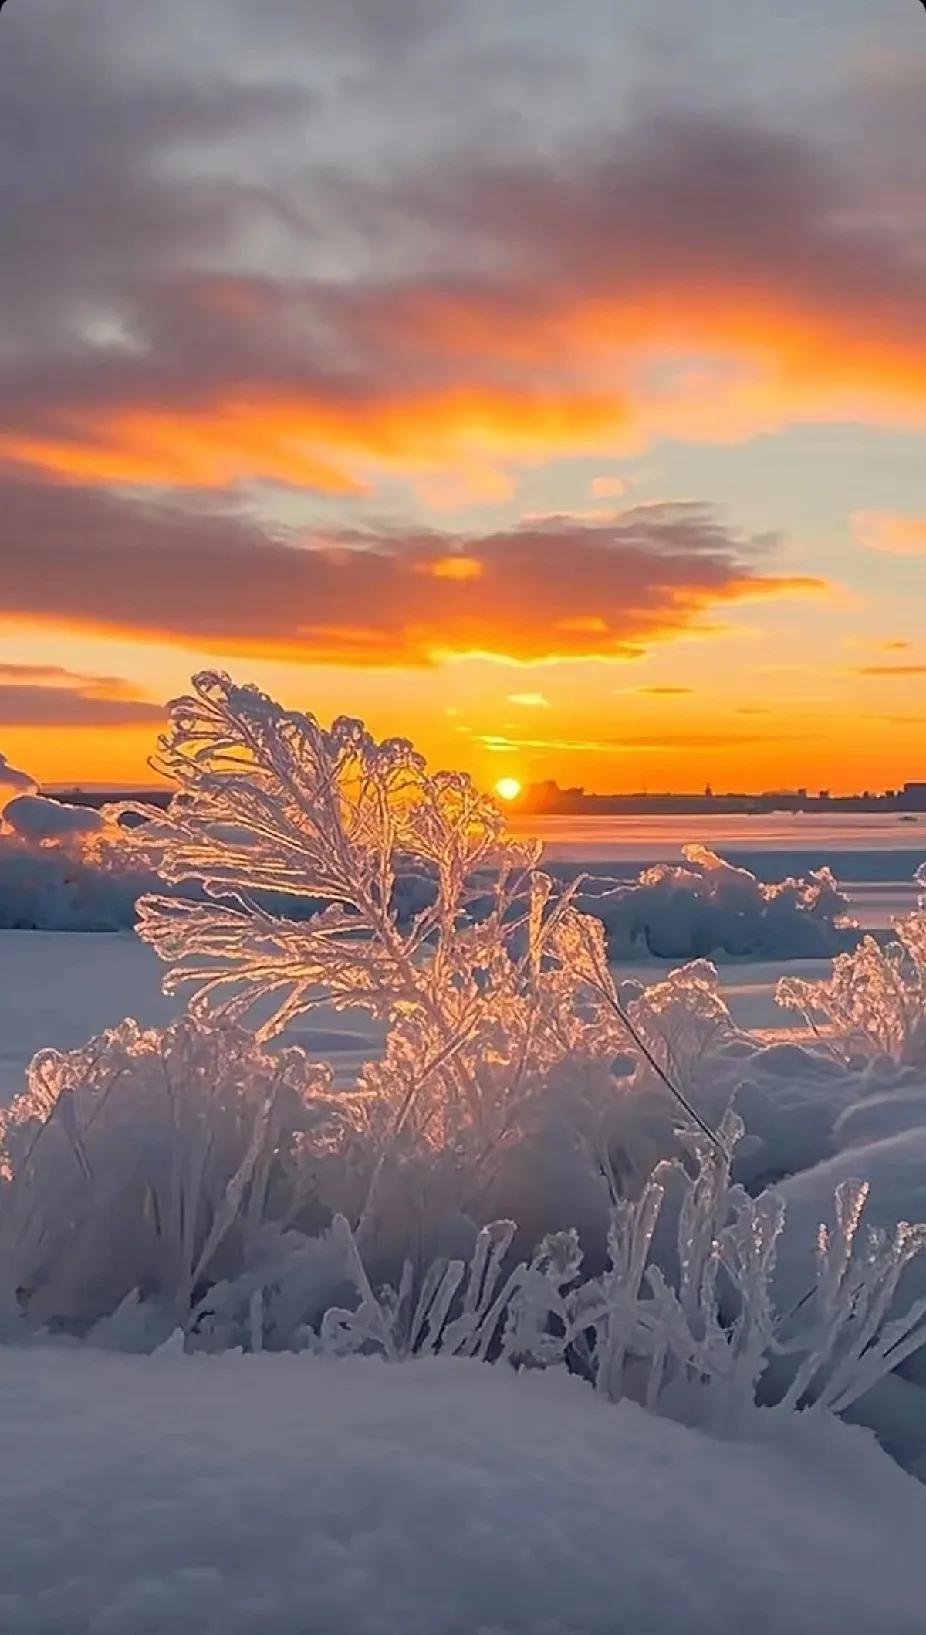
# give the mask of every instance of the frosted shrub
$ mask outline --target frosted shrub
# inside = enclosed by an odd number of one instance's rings
[[[126,1022],[75,1052],[41,1051],[0,1128],[0,1286],[8,1317],[113,1344],[150,1343],[152,1313],[189,1347],[379,1352],[389,1360],[437,1352],[533,1367],[569,1366],[611,1400],[627,1394],[660,1411],[732,1423],[765,1392],[782,1406],[845,1407],[922,1343],[926,1305],[896,1318],[899,1277],[926,1234],[903,1224],[855,1249],[866,1188],[849,1182],[837,1193],[835,1229],[820,1232],[816,1284],[784,1319],[773,1308],[772,1281],[785,1206],[774,1191],[752,1198],[730,1178],[743,1121],[727,1109],[716,1133],[698,1106],[718,1104],[714,1065],[742,1047],[709,964],[696,962],[649,989],[613,982],[602,921],[577,909],[578,880],[562,889],[539,867],[538,850],[506,836],[500,811],[461,774],[432,774],[404,739],[376,743],[358,722],[340,719],[330,728],[209,672],[174,706],[156,765],[178,785],[167,815],[129,803],[102,816],[129,858],[154,859],[169,892],[141,898],[139,932],[169,964],[167,986],[192,986],[189,1016],[158,1032]],[[388,1025],[384,1053],[346,1090],[280,1035],[320,1005],[365,1010]],[[529,1258],[504,1200],[552,1154],[542,1208],[518,1212],[528,1245],[549,1203],[584,1214],[581,1228],[547,1232]],[[718,874],[752,924],[754,889],[709,854],[689,855],[689,873]],[[922,991],[922,944],[905,928],[904,991]],[[822,874],[800,910],[829,924],[834,906]],[[798,888],[762,888],[763,913],[773,916]],[[564,1198],[565,1155],[582,1184]],[[656,1164],[671,1138],[686,1157]],[[784,1368],[784,1385],[770,1388],[770,1360]]]
[[[778,983],[777,1000],[783,1006],[797,1011],[830,1046],[845,1057],[887,1055],[900,1065],[926,1066],[926,909],[922,908],[895,923],[896,938],[884,947],[868,935],[854,952],[845,954],[836,959],[830,980],[818,982],[787,978]],[[921,867],[916,878],[926,886],[926,867]]]
[[[327,1311],[311,1344],[326,1352],[374,1351],[391,1360],[437,1352],[509,1361],[518,1366],[570,1365],[613,1402],[628,1395],[652,1409],[734,1430],[760,1399],[786,1412],[798,1407],[842,1412],[926,1341],[926,1298],[899,1317],[891,1316],[901,1274],[926,1243],[926,1226],[898,1225],[892,1233],[870,1229],[860,1243],[860,1224],[869,1189],[861,1182],[845,1181],[835,1193],[833,1226],[820,1225],[814,1282],[793,1312],[778,1314],[772,1292],[777,1243],[784,1224],[785,1201],[772,1189],[754,1200],[730,1180],[730,1156],[743,1133],[742,1121],[729,1112],[721,1125],[719,1146],[692,1135],[693,1172],[678,1160],[659,1165],[637,1201],[617,1200],[611,1211],[606,1271],[581,1282],[582,1252],[574,1231],[547,1235],[531,1261],[504,1270],[515,1224],[501,1220],[481,1229],[470,1261],[436,1259],[418,1281],[408,1260],[398,1288],[373,1289],[349,1223],[338,1217],[332,1231],[357,1303]],[[669,1199],[676,1213],[675,1256],[658,1264],[653,1244],[660,1215]],[[772,1389],[763,1390],[763,1376],[775,1359],[789,1359]]]
[[[506,837],[501,811],[462,774],[426,772],[423,760],[404,739],[376,743],[357,721],[340,719],[327,731],[310,715],[285,711],[260,692],[209,672],[196,678],[194,695],[176,702],[155,764],[180,786],[166,816],[135,806],[122,811],[156,824],[161,874],[177,890],[198,891],[203,898],[148,896],[139,901],[139,932],[172,967],[166,985],[192,984],[194,1016],[252,1024],[260,1040],[271,1040],[303,1013],[321,1005],[364,1009],[390,1024],[384,1058],[366,1066],[357,1087],[369,1168],[364,1198],[345,1198],[342,1210],[365,1235],[375,1229],[397,1187],[428,1209],[475,1211],[508,1151],[542,1121],[563,1070],[594,1083],[596,1097],[617,1106],[629,1082],[610,1065],[627,1050],[665,1085],[668,1071],[640,1037],[613,985],[600,921],[575,909],[573,887],[560,892],[538,865],[538,848]],[[260,899],[267,892],[293,900],[307,918],[288,917]],[[694,1122],[699,1114],[674,1090]]]
[[[269,1056],[241,1031],[185,1019],[164,1030],[143,1031],[130,1020],[72,1052],[42,1051],[30,1065],[27,1088],[4,1114],[0,1132],[4,1178],[0,1186],[0,1268],[8,1307],[14,1301],[32,1324],[48,1321],[80,1329],[111,1313],[132,1290],[186,1322],[197,1290],[229,1271],[237,1276],[256,1251],[267,1220],[283,1220],[301,1205],[302,1146],[309,1137],[321,1151],[345,1113],[331,1098],[325,1071],[311,1066],[300,1050]]]

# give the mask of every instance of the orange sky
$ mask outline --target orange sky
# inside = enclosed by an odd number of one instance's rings
[[[643,31],[596,0],[581,0],[572,27],[551,0],[502,21],[479,0],[379,27],[368,0],[302,51],[307,17],[285,4],[261,20],[235,3],[217,32],[172,0],[158,29],[109,0],[64,39],[51,25],[58,0],[35,0],[4,18],[9,93],[0,107],[0,144],[19,155],[0,296],[18,323],[0,358],[0,751],[47,783],[144,780],[162,704],[200,667],[220,665],[323,717],[359,713],[377,733],[413,736],[434,761],[470,768],[481,781],[549,778],[594,789],[883,787],[926,775],[926,646],[921,621],[926,583],[926,194],[912,155],[926,148],[926,69],[885,0],[840,0],[835,57],[836,0],[797,20],[723,0],[709,28],[675,0]],[[349,110],[330,88],[350,83]]]

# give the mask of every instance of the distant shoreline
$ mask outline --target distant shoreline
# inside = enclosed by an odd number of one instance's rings
[[[777,813],[830,815],[840,813],[890,814],[914,822],[920,814],[926,817],[926,784],[914,784],[894,794],[834,796],[781,793],[697,795],[685,793],[598,795],[568,790],[546,793],[546,789],[528,788],[521,797],[507,805],[513,817],[598,816],[734,815],[759,816]],[[165,787],[147,788],[85,789],[56,787],[43,790],[49,799],[96,808],[111,802],[136,800],[162,809],[169,804],[173,791]]]

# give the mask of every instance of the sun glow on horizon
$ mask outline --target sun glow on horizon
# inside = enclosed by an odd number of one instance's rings
[[[522,783],[517,779],[509,775],[498,780],[495,785],[495,792],[503,801],[510,802],[518,798],[522,791]]]

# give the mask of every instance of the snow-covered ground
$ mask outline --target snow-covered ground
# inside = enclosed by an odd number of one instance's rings
[[[373,1360],[284,1356],[134,1357],[45,1347],[5,1353],[0,1375],[5,1475],[0,1487],[0,1627],[20,1635],[402,1635],[810,1635],[920,1635],[926,1599],[926,1489],[900,1471],[862,1430],[826,1420],[778,1420],[757,1411],[752,1437],[728,1443],[645,1413],[627,1402],[611,1406],[575,1378],[437,1359],[390,1366]]]
[[[0,931],[0,1100],[7,1100],[21,1085],[25,1067],[36,1051],[44,1047],[73,1048],[128,1015],[144,1026],[161,1026],[182,1012],[183,996],[167,998],[159,991],[164,968],[155,953],[132,932],[92,933]],[[746,1028],[795,1037],[794,1017],[774,1004],[774,988],[785,964],[747,962],[720,967],[721,987],[736,1021]],[[354,1073],[362,1061],[378,1053],[383,1030],[359,1011],[349,1014],[321,1011],[291,1034],[318,1058],[330,1059],[342,1077]],[[650,962],[620,965],[620,976],[652,984],[669,965]],[[828,961],[789,961],[788,974],[816,978],[826,974]]]
[[[41,1047],[72,1048],[130,1015],[144,1027],[162,1026],[184,1011],[184,996],[165,997],[160,989],[164,968],[157,956],[131,931],[104,933],[0,931],[0,1102],[22,1087],[24,1068]],[[316,1013],[311,1025],[302,1024],[288,1035],[319,1059],[331,1059],[342,1074],[354,1073],[362,1061],[377,1053],[382,1034],[376,1023],[358,1012],[349,1015],[328,1011]]]

